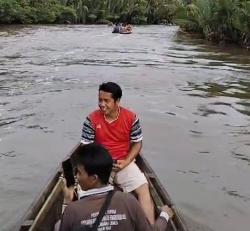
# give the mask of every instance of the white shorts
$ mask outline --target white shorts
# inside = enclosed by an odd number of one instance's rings
[[[133,160],[130,164],[120,171],[116,173],[117,172],[112,172],[111,175],[111,182],[113,178],[113,182],[123,189],[124,192],[131,192],[133,191],[142,185],[148,182],[145,176]]]

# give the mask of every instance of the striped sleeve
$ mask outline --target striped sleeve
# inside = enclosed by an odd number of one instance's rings
[[[81,140],[81,143],[86,144],[88,144],[94,142],[95,136],[95,131],[93,127],[89,117],[87,117],[83,124]]]
[[[140,119],[136,117],[134,122],[133,123],[130,136],[130,141],[133,142],[138,142],[142,140],[143,138],[143,136],[141,126],[139,120]]]

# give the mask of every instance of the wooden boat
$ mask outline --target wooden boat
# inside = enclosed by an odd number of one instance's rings
[[[55,223],[59,220],[61,214],[63,199],[63,193],[62,189],[63,183],[61,177],[61,167],[59,166],[56,171],[56,172],[51,178],[44,189],[31,205],[21,221],[17,226],[15,230],[24,231],[53,231]],[[167,230],[176,231],[188,231],[188,230],[183,220],[176,209],[167,192],[161,184],[156,175],[146,160],[143,155],[139,155],[136,161],[141,170],[143,171],[149,183],[150,189],[151,194],[155,205],[156,214],[159,214],[159,209],[162,205],[167,204],[173,209],[174,213],[174,217],[170,221]],[[74,153],[78,151],[79,143],[72,151],[69,156],[73,155]]]
[[[122,34],[131,34],[133,32],[131,31],[125,31],[121,32],[118,33]]]
[[[121,32],[123,31],[119,32],[116,32],[112,31],[112,33],[121,34],[131,34],[133,32],[131,31],[125,31]]]

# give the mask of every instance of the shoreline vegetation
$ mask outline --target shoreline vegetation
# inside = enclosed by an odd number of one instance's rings
[[[60,23],[91,24],[106,24],[110,22],[126,22],[134,24],[154,24],[167,23],[173,20],[174,13],[178,7],[179,0],[0,0],[0,24],[37,24]]]
[[[119,22],[127,22],[133,24],[175,24],[180,26],[180,30],[191,34],[194,33],[200,34],[205,39],[221,44],[226,44],[235,43],[250,50],[250,0],[0,0],[0,24],[64,24],[109,24]]]
[[[175,14],[174,22],[181,27],[181,29],[187,32],[192,33],[197,33],[201,35],[207,40],[215,42],[219,44],[230,44],[232,43],[237,44],[250,50],[250,0],[186,0],[182,0],[183,4],[181,4]]]

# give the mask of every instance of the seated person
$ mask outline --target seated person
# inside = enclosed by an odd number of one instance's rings
[[[99,109],[89,114],[83,124],[81,144],[85,145],[94,142],[101,144],[108,150],[114,161],[113,172],[112,170],[111,177],[114,182],[126,192],[132,192],[136,194],[143,210],[151,224],[155,222],[154,207],[153,202],[149,192],[149,188],[147,180],[145,176],[137,166],[134,161],[139,154],[142,146],[143,135],[139,119],[135,113],[128,109],[121,106],[122,89],[117,83],[111,82],[101,83],[99,87],[98,96],[98,103]]]
[[[129,24],[127,24],[125,28],[125,31],[128,32],[132,32],[132,26]]]
[[[132,32],[132,26],[130,24],[124,23],[123,24],[120,30],[120,33],[128,33]]]
[[[116,23],[114,27],[113,28],[112,34],[113,33],[120,33],[121,28],[120,24]]]
[[[97,231],[97,227],[102,230],[107,230],[116,231],[121,230],[131,231],[135,230],[139,231],[158,230],[166,230],[168,219],[173,216],[172,210],[167,206],[163,206],[161,214],[153,226],[150,224],[137,200],[133,195],[119,191],[114,191],[113,186],[107,184],[108,182],[113,165],[113,161],[107,150],[100,145],[94,143],[82,146],[81,145],[79,152],[73,157],[76,167],[76,175],[81,188],[86,191],[84,196],[78,201],[69,202],[64,212],[60,227],[60,231],[86,230],[90,230],[93,225]],[[73,196],[73,191],[66,189],[68,197],[64,200],[71,200]],[[99,209],[104,207],[104,203],[107,209]],[[99,212],[103,215],[101,219],[100,217]]]

